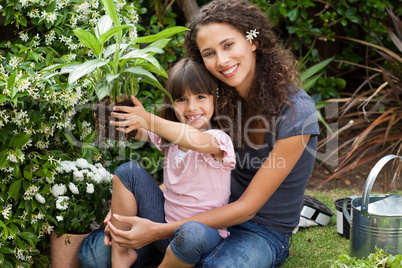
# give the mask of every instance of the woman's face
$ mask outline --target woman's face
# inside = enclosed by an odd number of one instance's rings
[[[223,82],[235,88],[238,93],[243,99],[247,98],[250,89],[255,76],[256,56],[255,50],[257,46],[246,40],[245,33],[241,33],[233,27],[227,24],[217,23],[211,23],[200,27],[196,38],[197,44],[206,67],[213,75]]]

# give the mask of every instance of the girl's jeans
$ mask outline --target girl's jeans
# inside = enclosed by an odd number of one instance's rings
[[[223,241],[216,230],[196,222],[188,222],[175,231],[175,237],[171,243],[171,239],[156,241],[136,251],[138,255],[138,259],[132,267],[141,267],[148,262],[163,256],[169,243],[172,250],[179,259],[187,263],[194,264],[198,263],[196,267],[237,267],[241,268],[246,267],[264,268],[280,266],[285,260],[289,253],[290,241],[291,234],[283,234],[269,229],[252,221],[248,221],[242,224],[227,228],[231,235]],[[126,187],[134,194],[138,207],[138,216],[157,222],[165,223],[164,214],[164,199],[163,194],[154,180],[138,163],[130,162],[120,166],[115,173]],[[79,258],[83,268],[92,267],[96,268],[111,267],[111,248],[104,245],[104,233],[102,228],[93,232],[83,241],[79,253]]]

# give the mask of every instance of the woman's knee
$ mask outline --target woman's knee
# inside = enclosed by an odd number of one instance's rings
[[[220,237],[217,231],[201,223],[192,221],[184,224],[182,226],[175,230],[175,236],[171,243],[171,247],[175,249],[174,251],[179,251],[185,255],[194,253],[199,254],[203,254],[207,253],[210,249],[212,244],[216,245],[219,241]]]

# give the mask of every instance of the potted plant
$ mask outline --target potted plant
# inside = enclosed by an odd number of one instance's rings
[[[109,209],[109,204],[108,200],[111,196],[112,184],[112,176],[100,163],[92,164],[88,163],[86,159],[80,158],[74,161],[61,161],[59,165],[56,169],[57,173],[54,177],[54,181],[47,185],[48,194],[35,197],[43,200],[47,205],[47,217],[56,225],[50,237],[52,267],[71,267],[78,266],[78,250],[83,239],[92,231],[91,226],[100,224],[104,219]]]
[[[68,87],[74,87],[79,85],[80,79],[88,78],[94,90],[98,101],[94,106],[98,141],[107,138],[115,139],[115,127],[108,127],[109,115],[113,105],[132,105],[129,96],[138,94],[139,88],[139,83],[145,82],[167,93],[154,74],[167,78],[167,74],[154,55],[164,53],[163,48],[171,41],[168,37],[188,29],[180,26],[172,27],[164,30],[157,34],[138,38],[131,40],[126,37],[128,29],[136,26],[132,24],[121,25],[112,0],[102,0],[107,14],[101,17],[96,25],[89,31],[82,29],[73,30],[82,45],[90,49],[96,58],[83,62],[74,62],[54,65],[47,67],[44,71],[52,71],[47,77],[48,79],[55,75],[68,74]],[[146,48],[141,48],[141,44],[146,44]],[[60,67],[60,72],[52,72]],[[127,138],[121,132],[121,138]]]

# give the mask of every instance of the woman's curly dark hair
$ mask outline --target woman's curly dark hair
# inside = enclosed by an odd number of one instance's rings
[[[300,77],[296,67],[296,61],[292,53],[284,47],[274,32],[271,23],[268,18],[261,9],[247,2],[239,0],[214,0],[202,7],[197,16],[194,17],[188,26],[190,30],[186,32],[185,39],[185,45],[187,56],[193,60],[203,63],[203,59],[198,48],[196,40],[199,29],[204,25],[212,23],[221,23],[231,25],[246,37],[246,32],[255,29],[260,33],[253,39],[253,43],[257,45],[256,54],[256,68],[255,78],[247,100],[242,100],[234,89],[221,82],[219,84],[219,97],[217,109],[219,117],[238,118],[237,113],[241,111],[241,115],[242,121],[234,120],[220,120],[221,129],[230,129],[235,146],[239,147],[243,147],[246,139],[243,135],[242,127],[248,119],[256,115],[263,116],[269,121],[278,114],[283,104],[287,103],[290,104],[288,95],[292,92],[296,92],[300,81]],[[262,122],[254,122],[254,127]],[[238,107],[241,102],[242,107]]]

